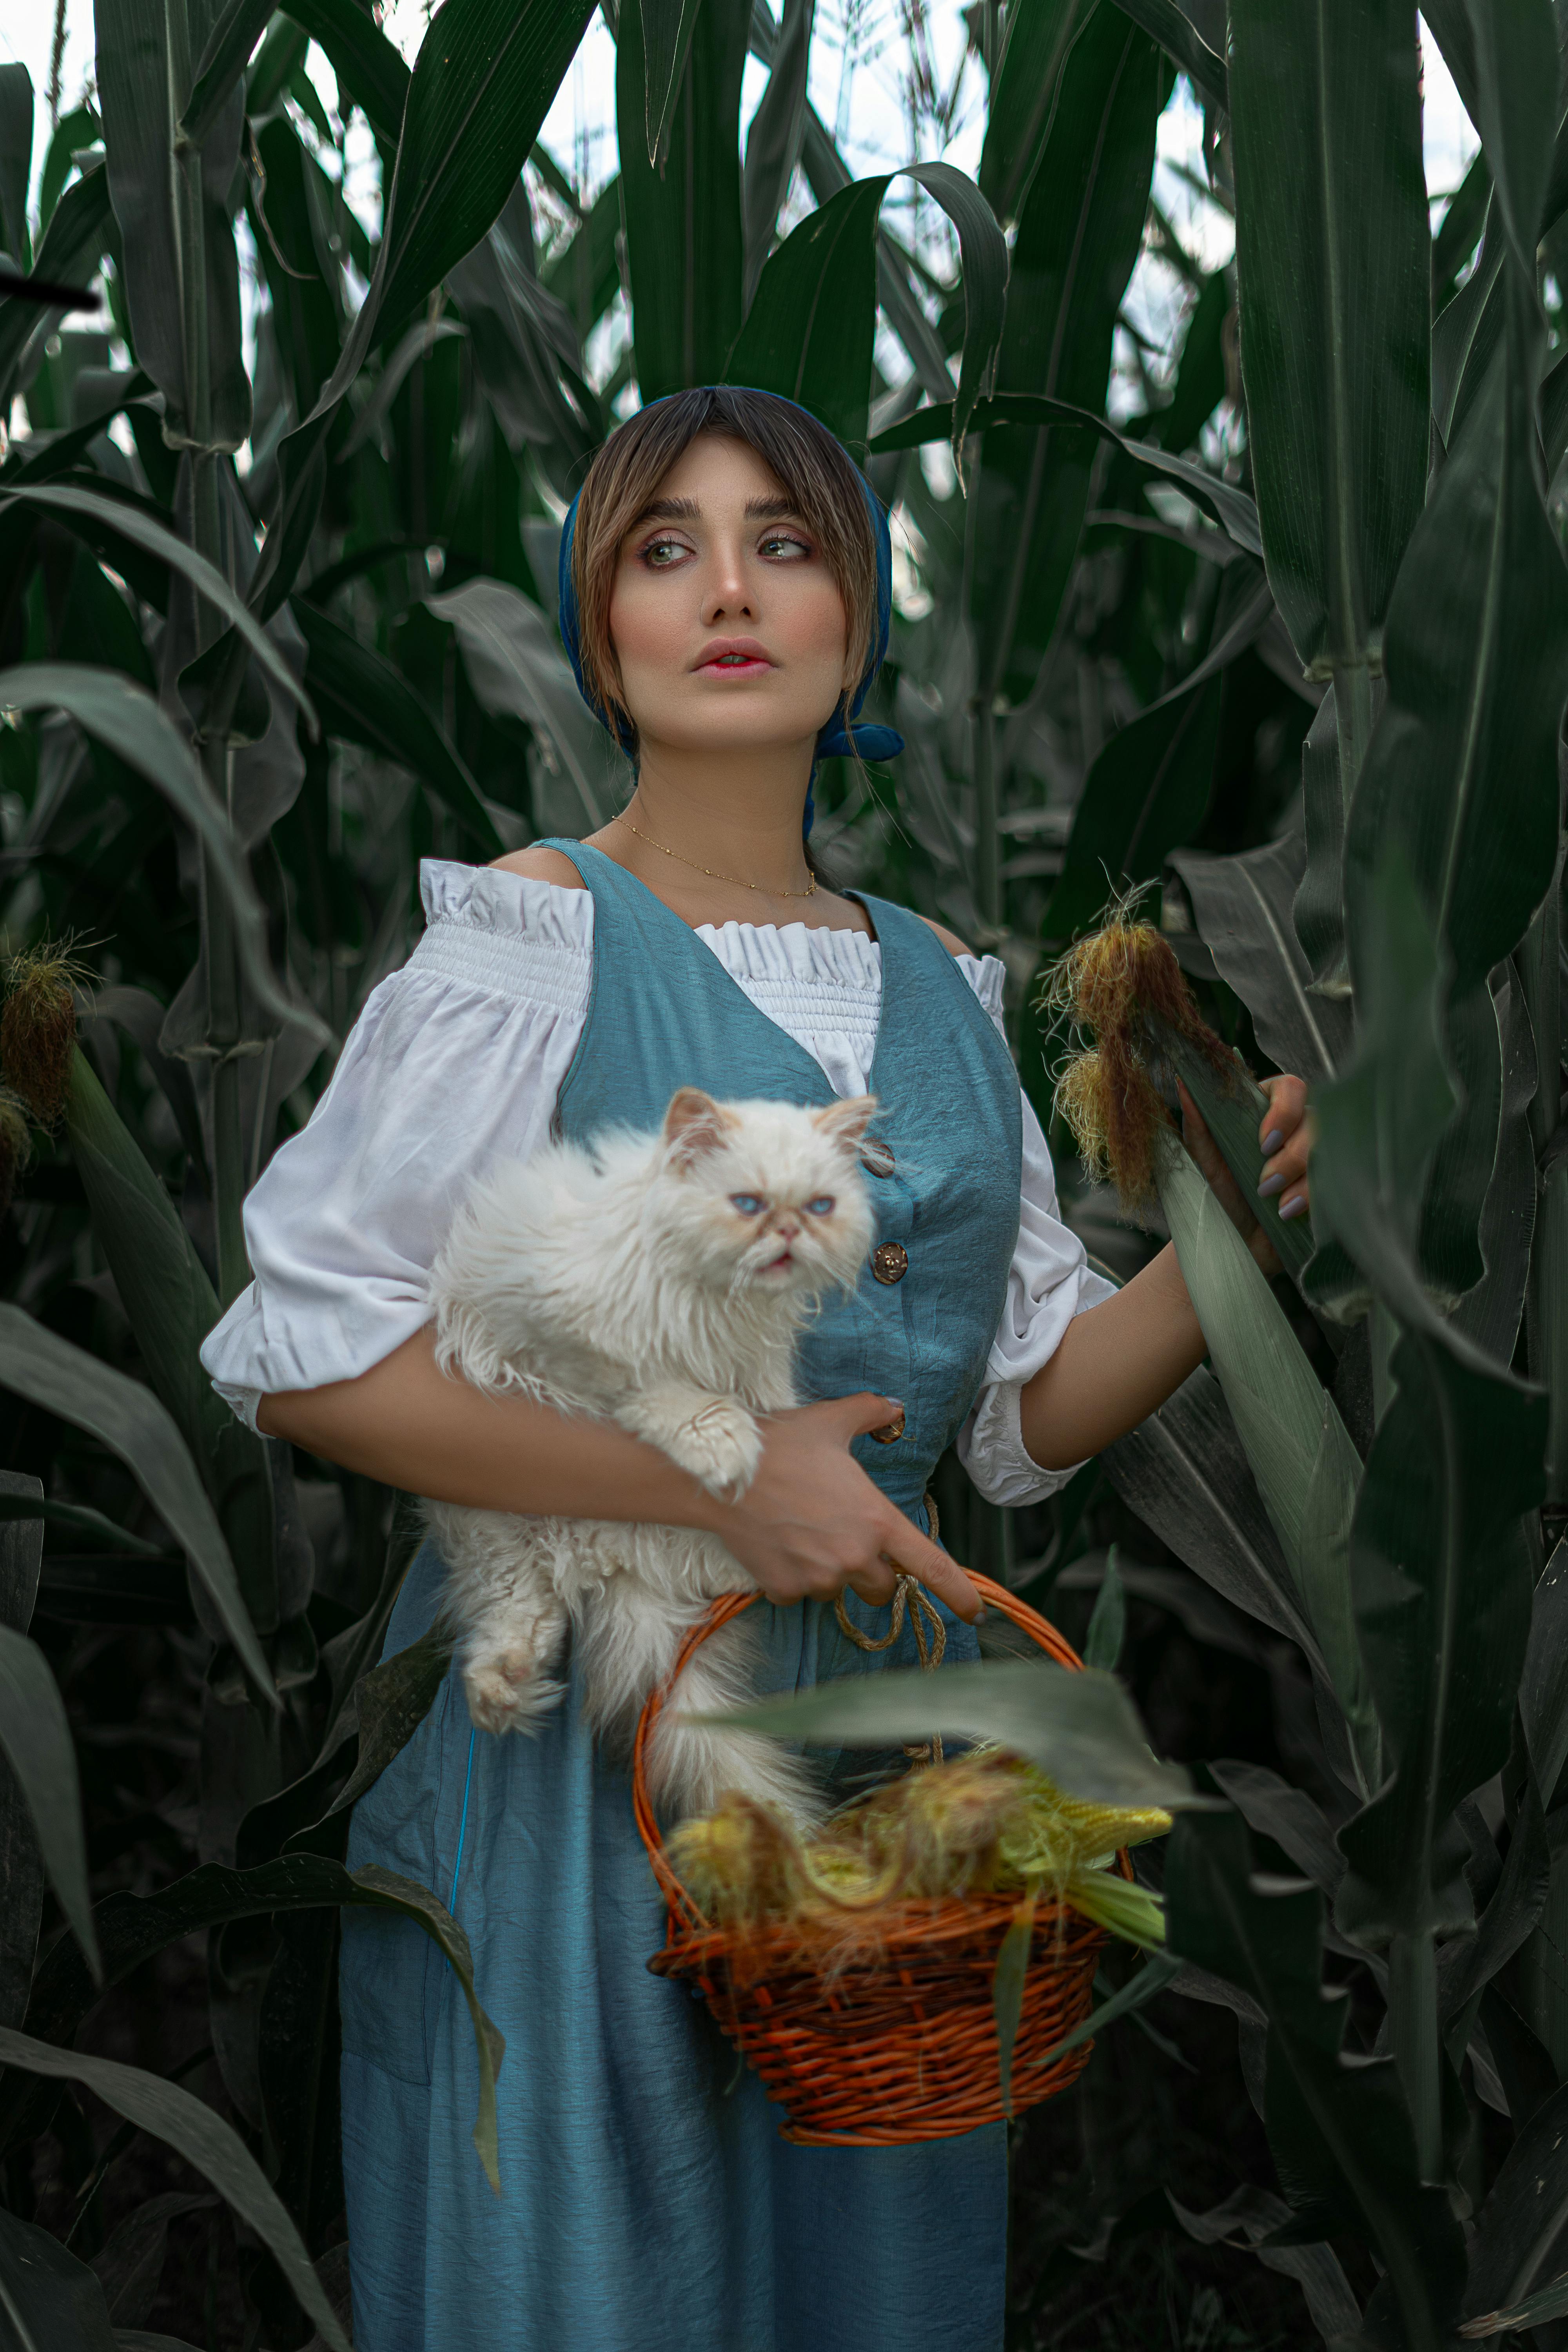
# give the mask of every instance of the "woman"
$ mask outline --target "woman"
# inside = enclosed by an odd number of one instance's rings
[[[903,1569],[942,1604],[950,1658],[974,1655],[975,1589],[924,1531],[923,1487],[942,1448],[955,1441],[982,1492],[1010,1504],[1038,1496],[1160,1403],[1201,1360],[1205,1344],[1171,1250],[1113,1294],[1058,1219],[1049,1159],[1000,1034],[1001,967],[935,925],[820,881],[806,848],[814,762],[826,751],[897,749],[877,730],[849,731],[887,642],[888,526],[847,453],[809,415],[769,395],[724,389],[676,395],[633,417],[597,454],[563,541],[563,632],[588,700],[632,753],[638,781],[628,808],[586,844],[540,845],[479,869],[427,861],[422,877],[429,927],[408,965],[373,995],[310,1126],[278,1154],[246,1207],[254,1282],[203,1349],[218,1388],[261,1430],[399,1487],[482,1507],[710,1528],[760,1586],[768,1687],[915,1661],[910,1641],[873,1657],[843,1639],[831,1604],[847,1584],[867,1633]],[[646,1972],[663,1925],[622,1772],[596,1758],[569,1700],[536,1738],[471,1737],[452,1677],[424,1726],[356,1809],[350,1860],[398,1869],[447,1898],[474,1946],[479,1997],[508,2039],[500,2087],[502,2198],[492,2199],[470,2146],[477,2085],[466,2013],[449,1973],[416,1929],[380,1915],[344,1916],[343,2120],[357,2344],[373,2352],[993,2352],[1001,2341],[1006,2210],[1003,2128],[892,2150],[798,2147],[687,1991]],[[651,1127],[684,1082],[722,1097],[878,1094],[879,1153],[868,1160],[879,1238],[855,1300],[824,1311],[802,1354],[806,1406],[773,1423],[761,1471],[740,1503],[721,1504],[632,1437],[447,1381],[436,1370],[423,1281],[455,1202],[489,1161],[615,1121]],[[1265,1187],[1305,1206],[1301,1086],[1274,1082]],[[387,1637],[390,1653],[419,1637],[438,1605],[441,1566],[427,1546],[411,1570]]]

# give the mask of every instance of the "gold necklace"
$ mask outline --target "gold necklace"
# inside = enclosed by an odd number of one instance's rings
[[[635,825],[622,812],[614,821],[622,823],[640,840],[678,862],[713,878],[764,895],[784,898],[809,898],[816,894],[817,884],[815,875],[808,875],[808,887],[803,891],[770,889],[764,886],[717,872],[685,857],[659,844]]]

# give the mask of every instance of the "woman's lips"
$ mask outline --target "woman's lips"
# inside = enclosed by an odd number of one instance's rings
[[[774,666],[765,658],[752,656],[721,656],[699,664],[696,674],[701,676],[752,679],[769,673]]]
[[[728,638],[720,637],[710,640],[695,669],[697,675],[751,680],[765,675],[775,667],[762,642],[743,634]]]

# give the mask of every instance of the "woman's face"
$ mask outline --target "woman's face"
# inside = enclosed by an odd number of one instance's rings
[[[626,707],[644,741],[683,751],[754,748],[812,740],[836,708],[845,688],[847,623],[843,599],[826,562],[777,478],[748,443],[705,434],[693,442],[664,478],[654,499],[622,542],[608,618]]]

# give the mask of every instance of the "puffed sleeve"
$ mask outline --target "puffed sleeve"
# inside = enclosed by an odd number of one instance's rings
[[[420,875],[428,927],[408,962],[373,992],[306,1127],[279,1149],[244,1203],[244,1230],[254,1278],[205,1339],[200,1357],[218,1392],[253,1429],[259,1395],[356,1378],[428,1321],[427,1276],[437,1247],[468,1186],[498,1160],[526,1158],[543,1138],[586,1016],[592,973],[592,896],[495,869],[426,860]]]
[[[1020,1417],[1020,1389],[1053,1355],[1072,1318],[1113,1295],[1116,1286],[1089,1268],[1084,1245],[1061,1219],[1054,1170],[1043,1132],[1029,1100],[1021,1095],[1022,1146],[1020,1221],[1002,1316],[989,1355],[984,1383],[956,1444],[959,1455],[979,1492],[989,1501],[1015,1507],[1044,1499],[1065,1486],[1074,1469],[1047,1470],[1034,1461],[1023,1443]],[[1001,966],[993,959],[961,958],[961,963],[982,1002],[1001,1027]]]

